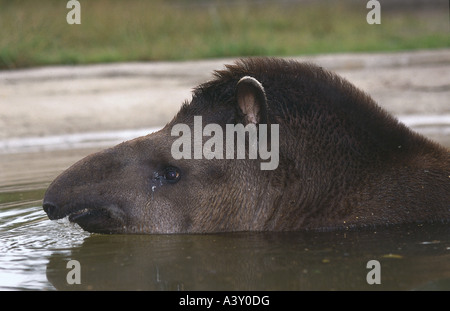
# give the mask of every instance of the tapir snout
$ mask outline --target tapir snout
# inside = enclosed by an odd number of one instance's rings
[[[82,228],[90,232],[109,233],[121,233],[170,231],[181,226],[179,222],[175,223],[174,213],[164,211],[168,204],[161,201],[161,189],[166,187],[172,180],[165,178],[165,174],[169,176],[168,170],[157,163],[166,157],[161,153],[155,152],[153,141],[158,141],[159,134],[155,133],[151,135],[126,142],[112,148],[90,155],[76,163],[55,179],[46,191],[43,202],[43,208],[50,219],[58,219],[66,217],[72,222],[79,224]],[[152,209],[153,206],[159,205],[159,209]],[[157,160],[152,160],[153,155]],[[156,217],[157,221],[151,221]]]
[[[88,156],[75,164],[56,179],[52,183],[47,190],[44,198],[43,205],[44,210],[50,219],[60,219],[68,216],[70,221],[77,223],[84,229],[93,232],[114,232],[126,225],[129,217],[126,213],[127,203],[125,194],[121,199],[117,196],[118,188],[125,192],[124,183],[118,185],[117,181],[127,177],[125,172],[129,169],[130,164],[127,165],[124,160],[128,158],[121,157],[121,153],[118,149],[123,149],[121,147],[110,149]]]

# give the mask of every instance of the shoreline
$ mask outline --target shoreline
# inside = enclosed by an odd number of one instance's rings
[[[233,63],[235,59],[213,59],[201,61],[130,63],[46,67],[8,71],[0,71],[0,153],[4,153],[11,141],[56,136],[109,132],[134,131],[162,127],[173,118],[184,101],[190,100],[192,88],[210,79],[214,70],[223,69],[225,64]],[[290,57],[297,60],[313,62],[337,73],[373,97],[378,104],[400,119],[413,120],[422,117],[422,124],[413,123],[412,127],[420,132],[425,127],[433,127],[438,129],[435,133],[424,131],[424,135],[450,146],[450,107],[447,102],[450,97],[450,49],[440,49],[408,52],[338,54]]]

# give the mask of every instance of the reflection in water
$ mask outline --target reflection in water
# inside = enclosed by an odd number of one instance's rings
[[[71,224],[69,224],[67,220],[55,222],[48,220],[41,206],[27,206],[27,204],[7,208],[1,201],[0,203],[0,290],[50,290],[55,288],[47,281],[45,274],[48,257],[57,252],[62,252],[69,253],[72,248],[82,243],[83,238],[89,235]]]
[[[84,240],[81,246],[72,249],[69,255],[56,252],[50,256],[47,268],[47,279],[58,289],[75,290],[262,290],[395,290],[436,288],[449,289],[450,273],[449,226],[416,226],[386,229],[378,231],[327,233],[245,233],[202,235],[138,235],[134,236],[120,235],[92,235]],[[66,280],[67,272],[66,263],[72,259],[79,261],[81,266],[81,285],[69,285]],[[369,271],[366,267],[367,262],[374,259],[381,263],[381,285],[369,285],[365,279]]]

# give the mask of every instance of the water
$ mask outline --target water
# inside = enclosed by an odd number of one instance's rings
[[[415,225],[354,232],[350,231],[317,233],[248,233],[193,235],[111,235],[89,234],[67,220],[49,221],[41,207],[42,199],[45,190],[58,173],[82,157],[103,147],[100,143],[96,148],[71,149],[57,148],[50,150],[34,148],[32,152],[12,152],[0,153],[0,290],[355,290],[450,290],[450,229],[448,225],[419,226]],[[67,284],[67,274],[74,270],[66,265],[71,259],[80,262],[81,284]],[[372,266],[366,268],[369,260],[377,260],[380,264],[380,284],[368,284],[367,275],[374,271]]]

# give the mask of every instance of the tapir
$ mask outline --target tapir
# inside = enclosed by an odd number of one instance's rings
[[[132,234],[204,233],[250,231],[345,230],[401,224],[450,223],[450,150],[414,132],[385,111],[367,94],[336,74],[313,64],[284,59],[262,57],[241,59],[215,72],[212,79],[194,88],[191,100],[184,103],[173,119],[157,132],[131,140],[84,158],[63,172],[49,185],[43,200],[43,209],[51,220],[65,217],[90,232]],[[244,132],[228,132],[239,125]]]

